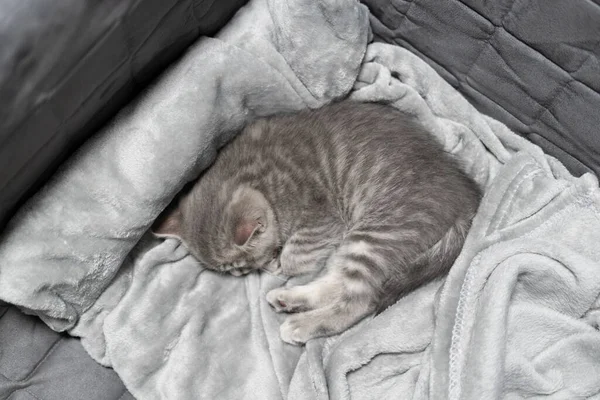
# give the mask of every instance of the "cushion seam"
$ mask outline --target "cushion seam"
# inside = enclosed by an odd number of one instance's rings
[[[14,383],[19,382],[24,382],[31,378],[32,375],[47,358],[52,354],[59,344],[64,338],[61,336],[54,342],[46,352],[43,357],[39,360],[28,374],[24,378],[15,380],[10,378],[1,372],[0,371],[0,376],[1,376],[9,381]]]
[[[117,400],[122,400],[124,397],[128,392],[127,388],[125,386],[124,389],[120,396],[119,396]]]
[[[498,33],[498,26],[492,24],[494,30],[491,32],[483,43],[477,55],[473,60],[469,68],[463,75],[468,78],[473,69],[476,67],[481,57],[487,48],[491,47],[495,47],[491,43],[492,38]],[[513,0],[510,7],[501,18],[501,26],[510,13],[511,14],[513,8],[516,3],[516,0]]]
[[[38,400],[42,400],[42,399],[35,395],[30,391],[26,388],[14,388],[16,389],[12,390],[6,399],[9,400],[10,400],[12,396],[16,393],[20,391],[24,391],[25,392],[35,399]]]
[[[572,74],[562,66],[553,60],[536,48],[526,42],[502,26],[497,26],[490,20],[482,14],[473,9],[465,4],[459,0],[454,0],[458,5],[473,11],[475,13],[481,18],[485,20],[495,27],[501,27],[504,31],[510,35],[510,37],[517,41],[523,46],[535,52],[541,56],[548,62],[557,68],[561,70],[564,74],[570,75]],[[580,83],[594,93],[600,96],[600,91],[596,90],[588,84],[576,78],[571,76],[574,80]],[[392,32],[394,32],[394,29],[388,25],[386,25],[379,17],[373,16],[378,19],[380,23],[388,28]],[[394,7],[398,13],[406,17],[406,14]],[[414,4],[414,1],[410,4]]]
[[[138,53],[141,48],[147,43],[150,38],[163,23],[164,20],[172,11],[174,9],[181,3],[177,1],[160,17],[158,21],[136,48],[134,51],[134,54],[131,54],[130,57],[133,56]]]
[[[209,3],[211,4],[207,7],[205,12],[200,16],[200,19],[203,18],[210,13],[210,12],[213,8],[216,2],[217,1],[213,0]],[[195,12],[193,12],[196,21],[200,21],[199,20],[196,16]],[[192,11],[193,11],[195,7],[194,6],[193,0],[192,1]],[[205,2],[204,0],[203,3]]]
[[[31,371],[24,379],[20,380],[20,382],[25,381],[31,378],[31,377],[48,358],[59,346],[60,343],[64,340],[64,336],[60,336],[53,344],[43,357],[37,362],[35,366]]]
[[[574,80],[576,80],[587,87],[594,92],[598,93],[598,91],[587,84],[573,77],[572,74],[576,73],[580,70],[581,66],[572,73],[545,54],[539,49],[533,46],[509,30],[504,25],[504,21],[507,15],[507,13],[503,16],[499,25],[494,24],[490,19],[480,12],[460,0],[454,0],[454,2],[470,10],[481,18],[488,22],[496,28],[500,28],[510,35],[515,40],[525,47],[531,49],[541,55],[546,60],[568,75]],[[593,52],[586,57],[586,58],[582,63],[583,66],[594,54]],[[509,12],[513,10],[516,0],[514,0],[509,10]],[[600,38],[596,45],[595,49],[597,49]]]
[[[125,62],[128,64],[129,79],[134,86],[137,86],[136,81],[134,73],[133,63],[134,53],[138,51],[133,49],[132,40],[128,30],[126,22],[130,15],[130,13],[133,7],[133,3],[130,3],[128,8],[124,14],[119,21],[122,28],[122,34],[124,39],[124,43],[128,56]],[[94,91],[98,89],[99,88],[95,88]],[[76,108],[79,109],[80,107]]]
[[[549,108],[555,104],[557,98],[572,84],[577,80],[571,76],[572,78],[566,81],[559,87],[555,91],[552,97],[547,102],[543,103],[540,102],[539,104],[542,108],[538,114],[533,119],[529,126],[534,124],[538,122],[542,116],[548,112],[550,112]],[[573,73],[576,73],[592,58],[592,54],[590,54],[583,61]],[[596,47],[597,48],[600,44],[600,40],[596,46]]]
[[[447,72],[455,78],[458,85],[457,86],[463,89],[469,89],[485,98],[491,102],[497,107],[506,113],[512,116],[524,126],[533,130],[533,124],[537,122],[535,121],[531,123],[523,121],[519,116],[512,113],[494,99],[485,94],[463,80],[460,79],[450,72]],[[555,147],[569,156],[579,164],[589,170],[595,170],[591,166],[584,162],[578,157],[567,150],[559,146],[540,132],[517,132],[515,132],[522,136],[526,136],[533,133],[545,139]],[[400,40],[410,47],[412,52],[417,54],[423,57],[430,58],[421,51],[413,44],[403,38]],[[541,103],[532,97],[528,97],[541,107],[543,107]],[[434,60],[431,61],[437,65],[440,65]],[[397,43],[391,42],[392,45],[397,45]],[[568,139],[569,143],[573,144],[572,141]],[[552,130],[554,132],[558,131]]]
[[[23,390],[30,395],[35,399],[39,400],[43,400],[41,398],[34,394],[29,390],[26,388],[21,389]]]
[[[194,10],[194,0],[188,0],[188,4],[189,14],[192,18],[197,26],[199,27],[200,25],[200,21],[196,14]]]
[[[549,143],[553,146],[553,151],[561,152],[565,156],[571,159],[571,162],[576,162],[582,167],[589,171],[594,171],[591,167],[584,163],[580,160],[574,155],[570,152],[556,144],[555,142],[537,132],[532,132],[525,135],[535,135],[540,137]],[[544,151],[545,154],[549,154],[547,153]]]
[[[402,19],[398,25],[398,29],[402,27],[405,23],[408,18],[408,13],[409,13],[416,2],[416,0],[410,0],[410,3],[408,7],[404,13],[397,8],[395,3],[394,1],[390,1],[390,3],[395,10],[404,17]]]

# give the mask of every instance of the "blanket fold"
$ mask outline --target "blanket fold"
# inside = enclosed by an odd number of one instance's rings
[[[68,330],[94,302],[113,278],[129,252],[158,215],[185,184],[195,178],[212,162],[218,148],[227,142],[250,119],[279,112],[320,106],[350,91],[359,69],[369,35],[368,14],[365,7],[351,0],[296,0],[283,3],[271,0],[255,0],[244,6],[216,38],[203,38],[147,92],[121,112],[111,124],[82,147],[38,194],[15,216],[5,231],[0,244],[0,293],[2,298],[40,316],[55,330]],[[305,32],[307,25],[315,28]]]
[[[546,397],[558,400],[587,397],[600,393],[600,246],[600,190],[595,176],[572,177],[560,163],[495,120],[481,114],[421,60],[403,48],[367,42],[369,35],[366,8],[351,0],[252,0],[215,39],[203,39],[145,95],[87,145],[12,222],[0,245],[0,298],[38,314],[50,325],[80,337],[88,352],[98,361],[115,369],[136,398],[215,399],[371,399],[375,398],[460,399]],[[209,166],[217,152],[249,118],[281,111],[320,106],[347,93],[353,101],[384,101],[417,117],[461,163],[486,193],[463,250],[447,278],[422,287],[378,315],[366,319],[339,336],[312,340],[304,348],[284,344],[279,338],[279,325],[285,317],[272,312],[264,296],[271,288],[308,281],[311,276],[288,279],[263,273],[237,278],[205,270],[176,239],[159,240],[143,232],[185,183]]]

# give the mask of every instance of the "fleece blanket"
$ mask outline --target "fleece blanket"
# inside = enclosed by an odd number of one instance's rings
[[[600,246],[600,192],[595,176],[572,177],[560,163],[495,120],[482,115],[421,60],[403,48],[369,42],[368,12],[354,0],[252,0],[215,39],[203,39],[162,79],[84,147],[12,221],[0,241],[0,298],[40,317],[50,326],[80,337],[88,352],[99,362],[115,369],[133,395],[141,399],[371,399],[375,398],[460,399],[546,397],[559,400],[600,396]],[[376,317],[368,318],[339,336],[312,340],[303,348],[281,342],[277,332],[283,316],[274,313],[264,299],[265,293],[276,286],[297,284],[312,277],[285,278],[262,273],[243,277],[223,276],[204,269],[176,239],[158,240],[144,232],[180,188],[212,163],[215,153],[250,118],[279,111],[319,106],[347,94],[355,101],[385,101],[416,116],[454,154],[486,193],[463,250],[447,279],[430,284],[403,298]]]

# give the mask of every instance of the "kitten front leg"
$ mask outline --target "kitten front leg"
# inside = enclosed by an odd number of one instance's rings
[[[322,295],[316,291],[312,284],[308,284],[288,288],[281,287],[272,290],[267,293],[266,299],[276,312],[289,312],[287,313],[300,312],[310,310],[318,306],[322,300]]]
[[[283,341],[292,344],[301,344],[312,338],[331,335],[340,333],[375,311],[378,304],[380,288],[385,277],[379,273],[379,268],[387,266],[389,262],[373,247],[364,242],[364,236],[360,241],[346,240],[327,261],[327,273],[309,284],[269,292],[268,300],[278,311],[302,311],[287,318],[280,328],[280,334]]]
[[[316,241],[309,246],[305,240],[303,235],[294,235],[285,245],[278,260],[278,267],[276,274],[282,274],[288,276],[292,276],[310,273],[319,270],[334,250],[333,246],[328,242],[324,242],[320,243]],[[267,293],[267,300],[276,312],[297,312],[309,310],[316,306],[319,301],[319,296],[312,292],[309,285],[303,285],[290,288],[276,288]]]
[[[318,271],[335,250],[341,236],[342,228],[334,223],[328,223],[318,227],[302,229],[294,234],[285,244],[279,258],[279,270],[282,275],[293,276]],[[304,285],[291,288],[277,288],[270,291],[267,295],[267,300],[276,312],[297,312],[309,310],[320,304],[322,296],[313,290],[311,285]]]
[[[286,319],[280,327],[280,337],[284,342],[295,345],[301,345],[314,338],[329,336],[340,333],[344,331],[361,320],[365,317],[373,312],[373,308],[366,303],[350,304],[341,304],[337,303],[329,306],[291,315]]]
[[[324,300],[326,294],[321,291],[319,286],[313,282],[308,284],[291,287],[292,288],[281,287],[273,289],[267,293],[266,299],[276,312],[285,312],[290,313],[310,310],[314,308],[319,307]]]
[[[293,276],[305,274],[317,271],[332,253],[339,242],[339,228],[334,224],[327,224],[318,227],[302,229],[293,234],[283,247],[279,259],[279,263],[282,275]]]
[[[351,327],[367,316],[375,311],[375,304],[372,300],[374,295],[366,282],[355,282],[349,284],[334,272],[327,274],[321,278],[309,284],[292,288],[287,291],[282,298],[286,307],[279,307],[285,311],[292,309],[299,312],[288,317],[280,327],[280,336],[283,341],[290,344],[301,345],[314,338],[338,334]],[[303,300],[308,307],[298,307],[298,303],[290,302],[290,299],[296,301]]]

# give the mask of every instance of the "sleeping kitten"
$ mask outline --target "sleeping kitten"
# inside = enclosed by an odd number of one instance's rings
[[[240,275],[260,268],[291,276],[315,271],[324,265],[327,273],[308,284],[271,290],[266,297],[275,311],[292,313],[280,327],[281,338],[288,343],[301,344],[312,338],[340,333],[370,314],[381,311],[409,292],[447,273],[460,251],[480,199],[479,190],[428,132],[396,109],[384,105],[343,102],[315,110],[260,119],[249,125],[219,153],[215,162],[175,207],[164,214],[155,229],[156,234],[179,237],[194,255],[208,268]]]

